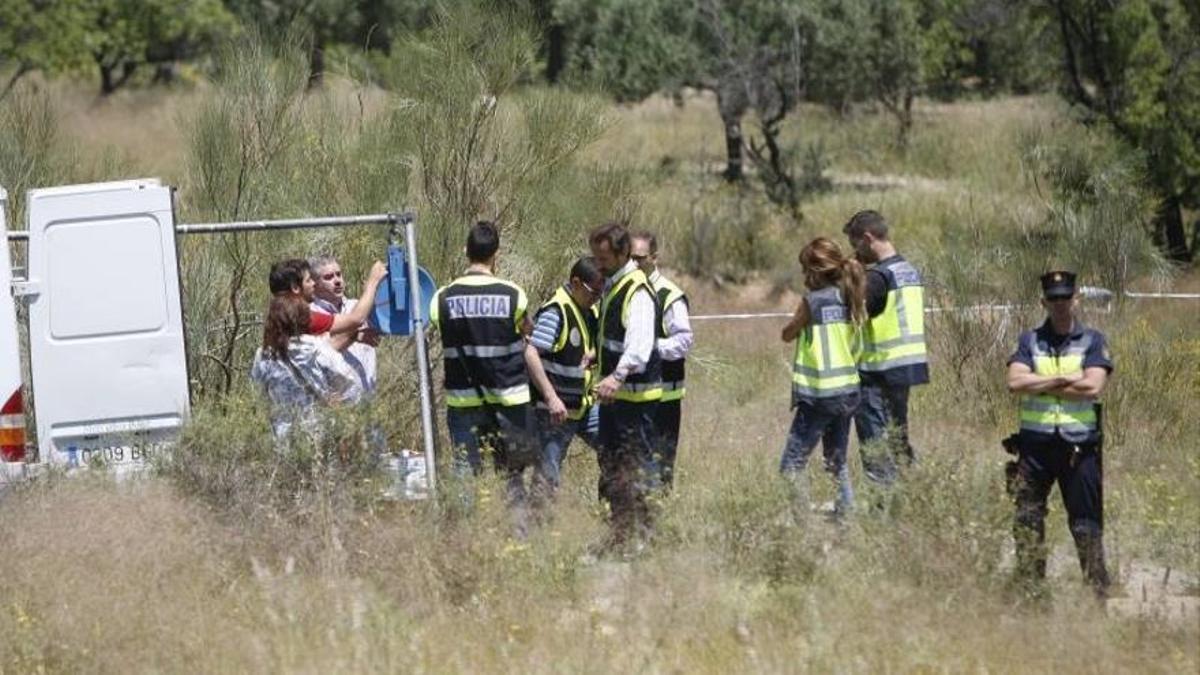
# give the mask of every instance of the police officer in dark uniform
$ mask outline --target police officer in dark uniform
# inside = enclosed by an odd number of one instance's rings
[[[481,221],[470,228],[465,247],[469,265],[465,273],[437,291],[430,307],[431,322],[439,329],[443,350],[448,433],[455,448],[454,465],[456,475],[463,478],[482,470],[481,446],[491,448],[497,470],[507,475],[509,504],[518,510],[518,529],[522,528],[527,492],[523,477],[524,469],[536,466],[537,450],[533,436],[530,387],[526,363],[526,337],[532,328],[527,313],[527,295],[518,285],[494,276],[500,235],[493,222]]]
[[[1059,486],[1084,576],[1100,596],[1104,595],[1110,583],[1104,560],[1100,405],[1098,401],[1113,367],[1103,333],[1082,324],[1074,314],[1079,301],[1073,272],[1055,270],[1042,276],[1043,304],[1049,314],[1042,326],[1022,334],[1016,351],[1008,361],[1007,384],[1010,391],[1021,396],[1019,432],[1006,443],[1017,451],[1016,471],[1011,484],[1016,503],[1015,530],[1018,578],[1038,582],[1045,577],[1047,555],[1044,542],[1044,527],[1049,493],[1056,482]]]

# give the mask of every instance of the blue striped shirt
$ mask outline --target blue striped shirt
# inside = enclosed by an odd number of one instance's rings
[[[551,353],[557,340],[562,320],[561,311],[555,306],[547,311],[541,312],[537,319],[530,341],[541,353]]]

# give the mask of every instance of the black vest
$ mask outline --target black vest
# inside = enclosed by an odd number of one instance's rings
[[[594,326],[589,325],[590,311],[578,307],[565,289],[561,287],[556,290],[556,294],[538,310],[538,318],[545,312],[557,312],[560,316],[559,331],[551,352],[542,356],[542,363],[548,379],[559,397],[572,415],[577,417],[584,407],[587,399],[587,371],[582,366],[584,356],[592,347]],[[538,403],[545,402],[541,393],[535,386],[531,392]]]
[[[624,311],[632,293],[637,289],[644,289],[649,295],[655,308],[654,321],[656,338],[661,332],[662,312],[653,289],[640,270],[634,270],[619,279],[604,297],[601,313],[600,338],[600,376],[606,377],[614,372],[622,354],[626,330],[624,322]],[[661,399],[662,361],[657,349],[652,347],[650,357],[643,372],[629,375],[616,395],[618,399],[636,401]]]
[[[524,315],[527,300],[523,290],[513,283],[480,273],[468,273],[439,290],[435,300],[435,315],[431,317],[439,329],[443,346],[445,385],[448,406],[459,408],[481,407],[485,404],[507,406],[528,403],[530,399],[529,382],[524,360],[525,341],[520,331],[520,322]]]
[[[658,323],[658,338],[667,338],[667,327],[665,323],[665,313],[670,306],[676,302],[682,302],[685,306],[689,305],[686,295],[672,283],[662,277],[663,285],[657,290],[657,297],[658,303],[664,316]],[[683,388],[685,380],[685,367],[686,359],[671,360],[663,359],[662,364],[662,380],[664,384],[664,394],[669,391]]]

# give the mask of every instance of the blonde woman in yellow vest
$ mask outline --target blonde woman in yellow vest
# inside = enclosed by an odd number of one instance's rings
[[[832,474],[839,488],[834,513],[844,514],[852,510],[854,498],[847,465],[847,452],[850,424],[860,400],[857,359],[860,348],[860,328],[866,317],[864,294],[864,270],[858,262],[845,256],[836,243],[826,238],[817,238],[803,248],[799,256],[805,279],[806,292],[793,317],[781,332],[784,342],[796,342],[792,371],[792,405],[795,415],[781,459],[780,472],[796,486],[797,507],[802,511],[807,507],[808,493],[804,468],[818,442],[822,442],[826,470]]]
[[[1109,585],[1103,550],[1103,505],[1100,420],[1098,399],[1105,387],[1113,366],[1103,333],[1083,325],[1074,314],[1079,301],[1073,272],[1055,271],[1042,276],[1043,300],[1048,316],[1043,325],[1020,336],[1017,350],[1008,360],[1007,383],[1009,390],[1021,397],[1016,447],[1018,458],[1012,486],[1016,504],[1015,531],[1018,578],[1034,584],[1040,583],[1046,572],[1044,529],[1048,497],[1054,483],[1058,483],[1083,572],[1097,594],[1103,596]]]

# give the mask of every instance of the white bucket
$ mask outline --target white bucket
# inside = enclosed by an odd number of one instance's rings
[[[385,473],[391,479],[383,492],[383,498],[397,500],[423,500],[429,497],[428,478],[424,454],[409,450],[401,450],[398,454],[394,453],[385,454],[382,459]]]

